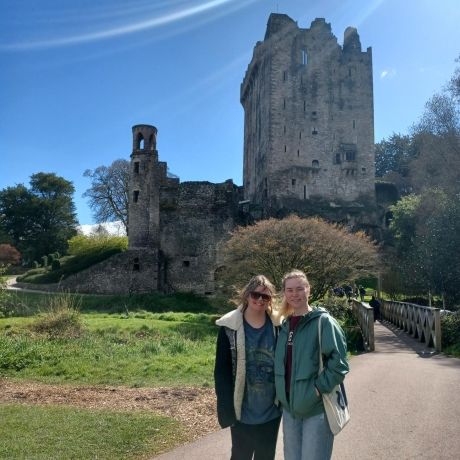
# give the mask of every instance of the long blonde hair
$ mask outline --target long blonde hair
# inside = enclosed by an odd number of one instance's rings
[[[241,290],[239,294],[237,303],[242,306],[242,313],[246,310],[248,306],[248,300],[250,293],[256,289],[256,288],[261,286],[265,288],[269,291],[272,298],[267,307],[267,311],[270,315],[272,312],[272,301],[276,294],[276,290],[273,284],[263,275],[257,275],[250,279],[250,280],[246,286]]]
[[[306,287],[310,287],[309,282],[305,273],[299,270],[294,270],[284,275],[282,279],[282,299],[281,306],[279,311],[281,316],[285,318],[293,313],[293,309],[288,303],[284,293],[286,281],[290,279],[301,279]]]

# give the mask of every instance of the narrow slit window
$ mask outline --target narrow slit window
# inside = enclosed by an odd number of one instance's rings
[[[307,193],[307,187],[308,186],[304,185],[303,190],[303,198],[306,199]]]
[[[305,66],[306,66],[308,62],[308,58],[307,51],[304,49],[302,49],[301,52],[301,57],[302,65]]]
[[[140,266],[139,259],[137,256],[135,259],[134,257],[133,266],[133,271],[140,271]]]
[[[292,178],[294,179],[291,179],[291,183],[292,187],[295,187],[296,183],[296,179]]]
[[[353,129],[357,128],[356,127],[356,122],[357,121],[353,120],[352,125],[353,125]]]
[[[136,203],[138,202],[139,198],[139,192],[140,191],[137,190],[133,191],[133,202]]]
[[[190,267],[190,261],[188,260],[183,260],[182,265],[185,267]]]
[[[139,174],[139,162],[134,162],[134,172],[135,174]]]

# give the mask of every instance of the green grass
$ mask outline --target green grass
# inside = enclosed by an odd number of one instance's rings
[[[227,298],[209,297],[202,296],[191,293],[177,293],[168,295],[159,293],[145,293],[147,294],[123,295],[101,295],[79,294],[65,294],[77,299],[81,312],[101,312],[116,313],[135,312],[141,310],[153,312],[186,312],[215,314],[225,312],[232,308],[229,303]],[[6,298],[0,306],[0,316],[24,316],[33,315],[47,310],[51,299],[62,294],[9,291]]]
[[[150,414],[78,409],[70,407],[9,405],[0,405],[0,431],[1,435],[0,459],[44,459],[48,460],[55,459],[104,459],[111,460],[148,459],[185,441],[184,431],[179,423],[171,419]]]
[[[49,383],[101,384],[138,386],[160,386],[195,385],[212,386],[216,334],[218,329],[214,324],[215,316],[202,313],[172,313],[154,314],[147,312],[139,312],[133,315],[81,314],[84,328],[79,338],[51,338],[47,335],[33,332],[30,326],[37,320],[32,317],[0,319],[0,375],[24,379],[32,379]]]

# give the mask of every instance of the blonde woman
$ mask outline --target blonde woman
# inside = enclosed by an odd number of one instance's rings
[[[336,385],[342,382],[349,369],[347,361],[346,341],[343,332],[337,322],[323,309],[314,309],[309,305],[310,285],[305,274],[300,271],[292,271],[284,276],[282,283],[283,295],[281,314],[285,317],[279,333],[275,356],[275,375],[276,395],[281,404],[283,412],[283,424],[284,456],[285,460],[327,460],[331,458],[334,438],[325,416],[321,393],[330,393]],[[318,322],[322,314],[322,350],[324,365],[323,371],[319,374]]]
[[[214,373],[218,418],[221,427],[231,427],[232,449],[231,460],[269,460],[274,459],[281,412],[275,404],[274,357],[276,343],[277,329],[272,318],[272,300],[275,294],[275,288],[265,276],[259,275],[252,278],[241,292],[239,307],[220,318],[216,323],[220,328],[217,341],[215,369]]]

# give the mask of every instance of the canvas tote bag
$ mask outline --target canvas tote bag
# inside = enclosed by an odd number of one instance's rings
[[[322,394],[323,402],[328,422],[331,430],[334,435],[338,434],[350,420],[350,416],[344,384],[342,383],[336,386],[335,386],[331,393]],[[318,322],[319,355],[319,373],[323,372],[323,362],[321,344],[321,322],[324,315],[321,315]]]

